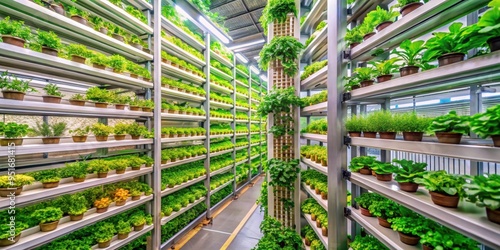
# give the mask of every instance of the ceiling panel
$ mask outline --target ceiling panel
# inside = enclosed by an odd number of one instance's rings
[[[252,25],[253,26],[249,26],[235,30],[229,32],[229,35],[232,36],[233,40],[236,40],[246,36],[254,34],[259,32],[256,27]]]
[[[237,0],[225,4],[220,6],[216,8],[211,9],[212,12],[216,12],[220,15],[226,18],[237,16],[248,12],[243,4],[242,0]]]
[[[226,20],[225,25],[225,26],[229,28],[229,30],[235,30],[244,27],[249,26],[254,24],[250,15],[251,14],[244,14],[244,15]]]
[[[246,5],[250,11],[264,7],[267,3],[267,1],[257,0],[241,0],[244,1]]]

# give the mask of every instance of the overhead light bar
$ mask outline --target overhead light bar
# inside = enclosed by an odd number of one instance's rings
[[[260,75],[261,80],[265,81],[266,83],[268,81],[267,76],[263,75]]]
[[[236,56],[241,62],[245,64],[249,62],[248,61],[244,56],[239,53],[234,54],[236,55]]]
[[[183,21],[187,19],[187,17],[191,16],[184,10],[180,7],[181,6],[176,5],[175,6],[176,13],[177,11],[180,15],[180,17]]]
[[[257,44],[263,43],[266,41],[263,39],[258,39],[260,40],[256,40],[251,42],[246,43],[233,46],[228,48],[228,49],[233,50],[246,47]]]
[[[260,58],[260,56],[256,56],[255,55],[254,60],[259,60]]]
[[[259,69],[258,69],[252,65],[250,67],[251,71],[255,73],[256,74],[260,74],[260,73]]]
[[[213,34],[222,42],[225,44],[227,44],[231,41],[223,34],[213,25],[202,16],[199,16],[198,20],[199,20],[202,25],[204,26]]]

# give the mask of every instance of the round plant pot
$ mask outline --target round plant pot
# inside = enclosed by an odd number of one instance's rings
[[[490,48],[491,52],[497,51],[500,50],[500,37],[493,37],[495,38],[491,38],[487,40],[487,42]]]
[[[316,215],[315,214],[311,214],[311,219],[312,221],[316,221]]]
[[[361,137],[361,132],[349,132],[349,136],[352,137]]]
[[[486,212],[488,220],[495,223],[500,224],[500,209],[494,210],[492,210],[488,208],[486,208]]]
[[[71,58],[72,61],[75,62],[83,64],[85,64],[86,58],[80,56],[74,55],[72,55]]]
[[[59,186],[59,181],[55,181],[57,182],[50,182],[42,183],[42,187],[47,189],[50,188],[54,188]]]
[[[401,182],[403,183],[398,183],[399,188],[404,191],[409,192],[416,192],[418,189],[419,185],[417,183],[407,182]]]
[[[141,168],[141,166],[137,166],[139,167],[132,167],[131,169],[135,171],[142,169]]]
[[[403,17],[408,14],[412,12],[424,4],[420,2],[413,2],[415,3],[411,3],[404,6],[400,9],[400,12],[402,16]]]
[[[391,74],[389,75],[382,75],[377,77],[377,82],[380,83],[388,81],[392,79],[393,75]]]
[[[96,213],[103,213],[107,211],[109,207],[106,207],[102,208],[96,208]]]
[[[124,169],[117,169],[116,172],[116,174],[124,174],[126,170]]]
[[[359,170],[360,174],[365,175],[369,175],[371,174],[371,170],[367,167],[365,167]]]
[[[4,239],[0,239],[0,246],[7,246],[17,243],[19,241],[21,234],[19,234],[13,238],[13,240],[8,239],[10,238]]]
[[[494,146],[496,147],[500,147],[500,135],[493,135],[495,136],[491,136],[491,137],[493,141]]]
[[[106,248],[110,246],[111,242],[111,240],[109,240],[105,242],[99,242],[98,244],[98,248]]]
[[[378,31],[376,32],[380,32],[389,26],[394,22],[391,21],[385,21],[387,22],[383,22],[376,26],[375,29]]]
[[[425,250],[432,250],[435,248],[426,245],[422,245],[422,249]]]
[[[129,233],[120,234],[119,232],[118,237],[119,241],[120,240],[128,238],[129,234]]]
[[[122,41],[120,42],[124,42],[124,37],[120,35],[116,34],[112,34],[112,37],[116,39],[117,40]]]
[[[462,136],[462,134],[460,133],[440,132],[436,132],[436,135],[440,143],[455,144],[459,144],[461,140]]]
[[[122,200],[124,201],[119,201],[115,202],[115,206],[122,206],[126,204],[126,200]]]
[[[150,108],[142,107],[142,111],[146,112],[150,112],[153,110]]]
[[[131,138],[134,140],[136,140],[140,139],[141,136],[139,135],[140,136],[132,135],[131,134]]]
[[[60,142],[60,138],[58,137],[46,137],[42,138],[43,145],[44,144],[59,144]]]
[[[79,215],[70,215],[70,220],[73,221],[78,221],[82,220],[82,219],[84,215],[85,214],[81,214]]]
[[[114,139],[117,140],[124,140],[126,136],[127,135],[114,135]]]
[[[138,79],[138,75],[133,73],[130,73],[130,77],[137,79]]]
[[[11,188],[0,188],[0,197],[9,197],[13,192],[15,196],[16,196],[20,194],[22,190],[22,187],[18,188],[14,187]],[[20,190],[20,191],[17,190],[21,189]]]
[[[66,14],[64,9],[61,5],[57,4],[51,4],[50,6],[50,10],[51,9],[55,12],[61,15],[65,16],[65,14]]]
[[[80,106],[85,106],[85,102],[87,101],[79,100],[71,100],[70,98],[69,102],[71,105]]]
[[[143,48],[143,46],[139,44],[135,43],[130,43],[131,46],[139,50],[142,50]]]
[[[381,217],[377,217],[379,225],[386,228],[391,228],[391,224],[385,219]]]
[[[96,108],[106,108],[108,107],[108,103],[106,103],[96,102],[95,105]]]
[[[81,178],[73,177],[73,182],[84,182],[86,178],[86,177]]]
[[[100,33],[107,35],[108,33],[108,29],[103,27],[102,26],[99,30]]]
[[[102,69],[100,70],[105,70],[106,68],[106,66],[105,65],[101,65],[94,63],[92,64],[93,68]]]
[[[316,222],[316,226],[317,228],[321,228],[321,221],[317,219]]]
[[[3,42],[9,44],[23,48],[24,48],[25,40],[20,38],[8,35],[2,35],[2,38]]]
[[[56,49],[51,48],[44,46],[42,48],[42,53],[53,56],[58,56],[58,50]]]
[[[55,103],[59,104],[61,102],[62,98],[63,97],[55,96],[48,95],[41,97],[43,98],[43,102],[48,103]]]
[[[86,142],[87,138],[87,136],[72,136],[73,142],[77,143],[80,142],[78,143],[82,143]]]
[[[98,141],[107,141],[108,140],[108,136],[95,136],[97,142]]]
[[[400,68],[400,73],[401,77],[402,77],[418,73],[420,68],[416,66],[408,66]]]
[[[139,200],[140,199],[140,195],[136,195],[138,196],[132,196],[131,199],[133,201]]]
[[[129,107],[131,111],[140,111],[140,107],[138,106],[131,106]]]
[[[22,145],[23,141],[23,139],[19,138],[2,138],[0,141],[0,145],[3,146],[8,146],[14,144],[12,145],[18,146]]]
[[[3,95],[3,98],[6,99],[16,100],[23,101],[25,96],[25,92],[15,91],[8,90],[4,90],[2,91]]]
[[[311,242],[310,241],[306,236],[305,238],[304,242],[305,240],[305,245],[308,246],[310,246]]]
[[[97,173],[99,179],[100,178],[106,178],[108,174],[107,172],[105,173]]]
[[[81,24],[86,25],[87,25],[87,20],[84,18],[80,16],[76,15],[72,15],[71,18],[73,20]]]
[[[126,104],[115,104],[115,108],[118,110],[124,110],[126,106]]]
[[[366,87],[370,86],[374,84],[374,81],[372,80],[368,80],[360,82],[361,87]]]
[[[376,174],[376,177],[378,181],[391,181],[392,179],[392,174]]]
[[[423,132],[403,132],[403,139],[406,141],[422,141],[423,137]]]
[[[350,44],[350,49],[352,49],[360,44],[361,43],[354,43]]]
[[[360,206],[360,210],[362,215],[369,217],[373,217],[373,216],[368,209],[364,208]]]
[[[384,139],[395,140],[396,138],[396,132],[379,132],[380,138],[380,139]]]
[[[40,228],[40,231],[45,232],[47,232],[55,230],[57,228],[59,221],[60,220],[48,223],[39,224]]]
[[[439,67],[448,65],[459,62],[463,61],[465,57],[465,54],[463,53],[447,53],[449,54],[445,54],[439,57],[438,56],[438,61]]]
[[[402,242],[408,245],[417,245],[419,242],[421,237],[412,235],[405,234],[401,232],[398,232],[401,243]]]
[[[369,33],[363,36],[363,40],[366,41],[367,40],[376,34],[375,32],[370,32],[372,33]]]
[[[363,132],[363,137],[370,138],[376,138],[377,132]]]
[[[439,205],[444,207],[455,208],[458,206],[459,200],[459,196],[457,195],[452,196],[440,194],[440,193],[429,191],[432,200],[434,204]]]
[[[328,236],[328,229],[327,228],[323,226],[322,229],[322,235],[326,237]]]
[[[323,200],[327,200],[328,198],[328,197],[327,193],[323,192],[321,192],[321,197]]]
[[[144,222],[143,224],[138,226],[134,226],[134,231],[140,231],[144,228],[145,224]]]

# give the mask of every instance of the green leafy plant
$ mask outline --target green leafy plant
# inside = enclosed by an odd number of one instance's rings
[[[361,131],[370,132],[397,132],[397,125],[394,120],[393,115],[390,111],[383,110],[379,110],[369,114],[361,123],[363,126]]]
[[[116,224],[116,229],[118,234],[126,234],[131,232],[132,228],[130,225],[131,224],[127,221],[121,220]]]
[[[376,6],[378,7],[374,10],[368,13],[366,18],[371,20],[369,22],[374,26],[376,26],[384,22],[394,22],[399,15],[399,13],[395,11],[382,9],[380,6]],[[364,22],[368,22],[365,18]]]
[[[424,45],[425,42],[422,40],[413,41],[409,40],[404,40],[400,45],[399,49],[394,49],[391,53],[395,55],[399,58],[403,60],[403,65],[401,66],[415,66],[420,67],[420,66],[422,62],[422,55],[426,48]]]
[[[141,125],[137,123],[133,123],[128,126],[127,133],[131,135],[132,136],[138,136],[142,135],[147,132],[147,128],[143,125]]]
[[[304,68],[304,72],[301,75],[301,80],[303,80],[310,76],[316,72],[320,70],[326,66],[328,62],[329,61],[325,60],[323,61],[315,62],[309,65]]]
[[[19,138],[23,137],[27,135],[29,131],[29,129],[28,125],[24,124],[20,124],[13,122],[6,123],[0,122],[0,134],[2,134],[7,138]]]
[[[495,105],[497,106],[490,107],[483,113],[478,113],[471,117],[470,122],[471,131],[473,132],[482,138],[486,138],[492,136],[500,136],[500,105]]]
[[[373,64],[377,76],[391,75],[394,73],[396,73],[400,66],[396,64],[399,60],[399,58],[390,58],[392,59],[377,61],[373,62],[369,62],[372,66]]]
[[[350,132],[361,132],[365,126],[366,119],[364,117],[357,115],[353,115],[350,117],[345,121],[345,126],[347,131]]]
[[[428,231],[424,234],[419,235],[421,238],[420,243],[429,247],[436,249],[478,249],[478,244],[477,242],[458,233],[450,229],[441,226]]]
[[[106,90],[107,89],[102,89],[96,86],[89,88],[86,93],[86,95],[87,99],[95,102],[104,103],[109,103],[113,101],[114,99],[114,92]]]
[[[38,42],[40,46],[44,46],[50,48],[58,50],[59,49],[62,47],[61,39],[52,31],[50,31],[48,32],[39,30],[38,33],[38,37],[37,42]]]
[[[347,31],[345,36],[345,40],[348,46],[353,44],[360,43],[363,41],[363,35],[360,30],[360,26],[357,26],[352,29]]]
[[[13,236],[11,233],[11,226],[5,223],[4,224],[0,224],[0,240],[5,240],[10,238]],[[25,223],[21,222],[16,222],[16,225],[14,230],[14,236],[17,236],[21,234],[21,232],[29,227],[29,225]]]
[[[51,207],[47,207],[45,208],[36,210],[32,215],[32,218],[36,220],[41,224],[53,222],[60,220],[62,218],[63,214],[62,210],[59,208]]]
[[[49,170],[44,170],[31,173],[29,174],[36,180],[42,183],[58,182],[61,179],[60,174],[60,169],[47,169]]]
[[[488,39],[493,38],[500,37],[500,2],[498,1],[492,1],[487,5],[491,8],[489,10],[485,12],[479,20],[477,24],[477,26],[481,28],[482,29],[478,32]]]
[[[96,226],[94,236],[97,242],[101,243],[109,241],[112,239],[116,232],[116,230],[114,224],[109,222],[99,222]]]
[[[380,195],[376,193],[364,193],[354,199],[357,204],[361,207],[367,209],[373,204],[377,202],[383,201],[387,199]]]
[[[362,67],[354,69],[355,77],[359,79],[360,82],[365,81],[373,80],[377,73],[375,69],[371,67]]]
[[[99,123],[99,122],[90,126],[90,131],[96,136],[108,136],[108,135],[113,133],[114,132],[113,127],[111,127],[102,123]]]
[[[59,88],[56,84],[50,83],[43,88],[43,89],[46,93],[48,95],[60,97],[62,97],[64,96],[59,89]]]
[[[412,216],[410,217],[397,217],[390,220],[391,224],[391,228],[395,231],[408,235],[416,236],[420,236],[426,233],[436,227],[436,223],[431,220],[425,218],[421,216]]]
[[[146,222],[146,217],[141,213],[136,213],[130,217],[130,223],[134,226],[140,226],[145,224]]]
[[[361,237],[363,236],[356,236],[354,241],[350,244],[350,247],[354,250],[368,250],[366,249],[375,250],[387,250],[389,249],[376,238],[368,235],[368,236]]]
[[[80,194],[74,194],[70,196],[68,204],[68,214],[71,215],[80,215],[86,212],[87,210],[88,204],[87,206],[87,201],[84,195]]]
[[[75,161],[77,162],[67,163],[66,162],[66,167],[62,170],[65,175],[74,177],[75,178],[82,178],[86,177],[87,173],[88,173],[87,169],[88,167],[88,163],[85,161]]]
[[[261,224],[260,229],[264,235],[257,244],[252,250],[268,250],[291,249],[303,249],[303,245],[302,240],[299,234],[293,229],[288,227],[284,227],[280,222],[275,219],[271,217],[265,217]]]
[[[89,162],[88,167],[92,172],[99,173],[107,173],[110,169],[110,165],[109,161],[107,161],[100,159],[96,159],[98,160],[93,160]]]
[[[45,137],[58,137],[62,136],[67,129],[67,124],[64,122],[58,122],[60,123],[55,123],[51,125],[47,123],[38,123],[37,122],[36,127],[32,128],[33,132],[38,135]]]
[[[86,100],[86,96],[81,94],[75,94],[71,96],[70,99],[71,100],[77,100],[84,101]]]
[[[6,71],[0,75],[1,79],[0,80],[0,88],[4,91],[17,91],[25,93],[26,92],[37,92],[37,90],[29,86],[30,81],[32,80],[23,80],[19,79],[16,77],[11,78],[13,77],[8,76],[8,72]]]
[[[425,132],[427,131],[432,120],[431,119],[426,117],[420,116],[413,112],[409,112],[409,113],[398,114],[394,116],[394,123],[396,127],[396,131],[401,132]]]
[[[474,176],[470,182],[463,185],[468,199],[472,202],[476,203],[477,206],[481,207],[485,207],[491,210],[496,210],[500,209],[500,175],[494,174],[488,175],[482,175]]]
[[[117,55],[113,55],[108,58],[108,66],[114,69],[112,70],[115,72],[116,72],[120,73],[125,71],[127,63],[127,61],[123,56]]]
[[[297,62],[298,56],[302,49],[304,49],[304,45],[299,42],[296,38],[287,36],[280,36],[274,38],[270,43],[265,45],[259,54],[260,57],[259,62],[259,67],[264,70],[267,71],[269,64],[276,60],[280,61],[283,67],[284,73],[292,78],[298,71],[298,66]]]
[[[274,22],[283,23],[286,21],[288,13],[292,13],[297,17],[297,11],[295,3],[293,0],[269,0],[266,6],[262,12],[262,15],[259,20],[264,30],[264,34],[267,34],[268,25]]]
[[[372,165],[371,164],[371,169],[377,174],[381,175],[386,174],[391,174],[395,172],[396,172],[397,169],[398,168],[390,163],[388,163],[377,162]]]
[[[82,128],[77,128],[73,130],[70,130],[71,135],[76,136],[86,136],[88,135],[90,131],[90,128],[91,127],[87,126]]]
[[[360,169],[367,168],[371,168],[376,162],[376,158],[372,156],[360,156],[352,159],[349,166],[349,169],[354,172],[358,172]]]
[[[86,46],[79,44],[71,44],[67,46],[66,49],[68,56],[79,56],[84,58],[88,58],[92,57],[92,51],[89,50]]]
[[[23,21],[12,21],[10,20],[10,16],[6,16],[3,20],[0,21],[0,34],[5,35],[9,35],[11,36],[20,38],[26,41],[30,40],[31,36],[32,36],[31,31],[29,27],[25,25]]]
[[[459,175],[452,175],[443,170],[439,171],[433,171],[425,173],[422,178],[415,178],[414,182],[425,186],[427,190],[438,193],[446,195],[453,196],[457,195],[461,198],[465,197],[465,192],[462,186],[466,183],[464,177]]]
[[[113,127],[114,131],[114,134],[119,135],[123,135],[127,134],[127,132],[129,128],[130,125],[125,123],[118,123]]]
[[[400,160],[394,159],[393,162],[400,165],[400,167],[394,172],[397,174],[395,178],[396,181],[402,183],[415,183],[415,179],[418,178],[422,178],[426,171],[427,163],[417,163],[411,160],[402,159]]]
[[[452,110],[448,114],[434,118],[432,122],[429,127],[429,130],[436,132],[448,132],[453,133],[468,134],[470,129],[469,126],[469,116],[461,116],[457,115],[456,111]]]
[[[381,218],[386,219],[390,219],[398,217],[402,216],[401,215],[401,206],[392,200],[386,199],[385,200],[372,203],[369,207],[369,211],[374,215]]]
[[[8,188],[21,187],[26,185],[30,185],[34,182],[34,178],[30,176],[21,174],[17,174],[13,177],[5,175],[1,176],[0,177],[0,188]]]
[[[109,64],[109,58],[105,55],[101,53],[97,53],[97,51],[95,54],[94,52],[90,58],[90,63],[101,66],[108,66]]]

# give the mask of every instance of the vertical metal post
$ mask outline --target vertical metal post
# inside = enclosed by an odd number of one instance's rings
[[[474,85],[470,87],[470,114],[471,116],[481,112],[482,110],[482,93],[477,93],[481,86]],[[482,175],[484,170],[483,169],[483,162],[474,161],[470,161],[470,175]],[[477,134],[471,133],[471,138],[478,138]]]
[[[161,5],[160,1],[154,1],[153,9],[156,11],[153,17],[154,19],[154,34],[157,34],[153,37],[155,46],[154,47],[154,69],[153,73],[154,99],[154,103],[155,107],[153,116],[154,130],[154,152],[153,191],[154,195],[153,204],[153,209],[154,228],[152,234],[152,249],[160,249],[161,239],[161,217],[160,213],[161,209],[161,147],[161,78],[161,36],[158,34],[161,34]]]
[[[47,116],[42,116],[43,122],[43,123],[48,124],[49,122],[49,117]],[[48,153],[43,153],[43,157],[42,155],[43,158],[48,158]]]
[[[342,77],[346,72],[346,68],[343,64],[342,51],[344,47],[343,38],[345,34],[347,6],[345,0],[327,1],[328,38],[328,61],[328,103],[328,117],[333,118],[328,120],[328,132],[327,136],[328,150],[328,192],[334,196],[328,198],[328,249],[347,249],[347,232],[346,219],[341,211],[346,207],[347,194],[346,183],[342,178],[342,170],[347,168],[346,149],[342,139],[345,134],[344,127],[342,123],[344,117],[346,117],[346,106],[341,103],[343,90],[342,82]]]
[[[391,157],[390,150],[381,150],[380,153],[381,157],[381,161],[384,162],[389,162],[391,161]],[[390,110],[390,99],[385,99],[385,102],[381,104],[381,109],[385,111]]]
[[[251,180],[251,173],[252,171],[250,159],[251,157],[251,137],[250,133],[247,135],[248,145],[247,152],[248,156],[248,160],[247,161],[248,165],[250,165],[247,176],[247,182]],[[248,103],[251,108],[252,98],[252,86],[251,88],[252,82],[252,71],[249,67],[249,72],[248,91]],[[251,113],[250,108],[247,112],[248,115],[247,128],[250,132],[251,121]]]
[[[210,163],[210,118],[210,58],[210,33],[205,32],[205,45],[206,47],[204,52],[205,60],[206,65],[205,68],[206,81],[204,85],[204,89],[206,92],[206,99],[204,105],[205,110],[206,114],[206,119],[204,123],[204,127],[206,131],[206,137],[204,145],[207,151],[207,154],[204,163],[207,178],[205,180],[205,185],[208,191],[206,197],[205,201],[207,208],[206,218],[211,220],[210,197]]]
[[[364,147],[359,147],[359,156],[365,156],[367,155],[366,148]],[[366,105],[362,104],[364,105],[360,105],[360,115],[366,115]]]
[[[260,152],[259,159],[259,174],[263,173],[262,172],[262,157],[263,153],[262,148],[262,118],[263,117],[259,116],[259,141],[260,139],[259,148],[259,154]],[[263,82],[262,80],[259,86],[259,94],[260,102],[262,99],[262,95],[263,89],[262,91],[263,86]]]
[[[235,147],[236,141],[236,92],[237,94],[236,87],[236,64],[237,62],[235,54],[233,57],[233,71],[232,69],[233,78],[232,83],[234,91],[231,95],[231,97],[233,101],[233,106],[231,110],[232,116],[233,114],[233,119],[231,123],[231,128],[233,131],[233,135],[231,141],[232,142],[234,146],[233,145],[232,159],[235,160],[236,158],[236,145]],[[233,180],[234,178],[233,185],[233,196],[236,196],[236,190],[237,186],[236,175],[237,174],[236,167],[236,161],[234,161],[233,166],[233,176],[234,174]]]

